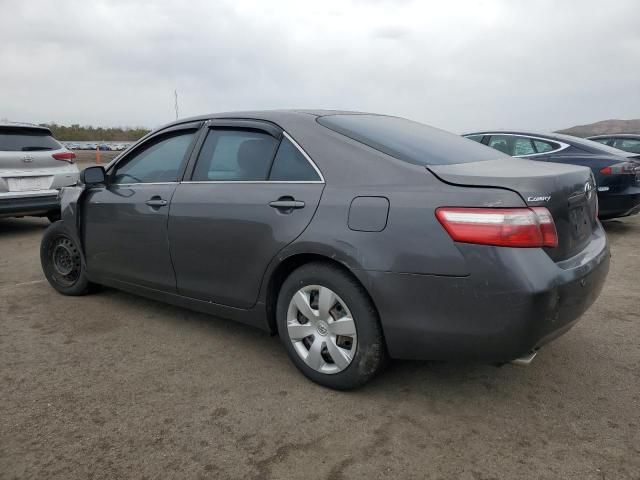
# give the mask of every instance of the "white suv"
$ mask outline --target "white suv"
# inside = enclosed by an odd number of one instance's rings
[[[77,184],[79,172],[75,162],[76,155],[67,149],[52,137],[51,131],[47,128],[28,124],[0,123],[0,217],[47,216],[52,222],[59,219],[60,213],[58,194],[59,188]]]

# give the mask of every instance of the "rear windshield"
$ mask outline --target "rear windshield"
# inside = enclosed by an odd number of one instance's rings
[[[18,129],[10,128],[8,129],[0,128],[0,151],[31,151],[54,150],[60,149],[61,145],[49,134],[44,130],[41,131],[33,129]]]
[[[404,161],[419,165],[439,165],[465,163],[496,159],[505,155],[495,150],[457,135],[416,122],[401,118],[388,116],[364,114],[339,114],[319,117],[317,122],[328,128],[389,155]]]

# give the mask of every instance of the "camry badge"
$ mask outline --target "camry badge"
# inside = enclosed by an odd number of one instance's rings
[[[550,200],[551,196],[529,196],[527,199],[528,202],[547,202]]]

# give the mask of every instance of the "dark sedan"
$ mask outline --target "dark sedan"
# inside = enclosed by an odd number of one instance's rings
[[[613,147],[630,153],[640,155],[640,135],[632,134],[613,134],[611,135],[600,135],[589,137],[587,139]]]
[[[386,116],[323,111],[272,111],[209,115],[179,121],[153,131],[106,167],[88,167],[82,174],[83,185],[62,191],[62,220],[49,227],[42,240],[41,259],[45,276],[54,288],[66,295],[83,295],[102,284],[255,326],[279,334],[292,362],[310,379],[331,388],[346,389],[362,385],[379,371],[388,357],[398,358],[530,363],[540,346],[568,330],[599,295],[609,268],[608,242],[597,217],[597,204],[592,173],[583,167],[518,160],[461,137],[408,120]]]
[[[468,134],[465,137],[489,146],[514,157],[539,161],[586,166],[592,170],[596,181],[599,201],[599,218],[606,219],[633,215],[640,212],[640,155],[623,151],[589,140],[562,134],[542,134],[511,131],[488,131]]]

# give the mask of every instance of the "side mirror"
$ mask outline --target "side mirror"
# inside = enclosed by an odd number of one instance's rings
[[[80,176],[80,180],[87,186],[93,186],[106,183],[106,173],[103,166],[92,166],[86,168],[81,172]]]

